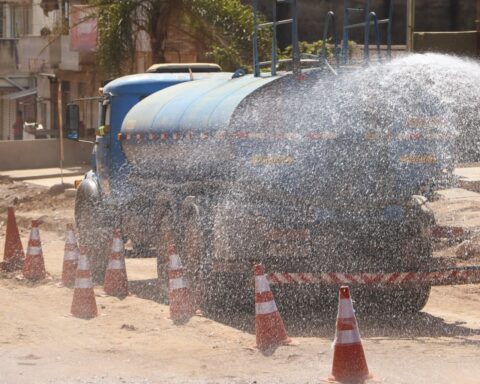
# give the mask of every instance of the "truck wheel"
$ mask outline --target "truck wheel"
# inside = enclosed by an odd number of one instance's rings
[[[403,289],[396,291],[391,292],[389,296],[392,303],[392,307],[396,309],[396,313],[416,313],[422,310],[427,303],[430,293],[431,287],[426,287]]]
[[[411,223],[406,232],[409,240],[407,244],[403,249],[408,259],[403,267],[413,271],[426,271],[432,262],[432,248],[429,228],[434,222],[433,212],[425,205],[426,201],[422,196],[412,196],[413,209],[410,214]],[[385,289],[378,293],[378,299],[373,295],[374,305],[378,305],[381,310],[389,314],[417,313],[423,309],[427,302],[429,297],[431,286],[419,286],[417,287],[407,288],[393,287]]]
[[[109,249],[109,245],[111,242],[113,230],[103,217],[99,205],[94,203],[93,201],[77,200],[75,206],[75,215],[79,238],[79,244],[84,245],[87,249],[93,281],[98,284],[103,284],[108,257]]]
[[[403,288],[373,289],[369,289],[354,294],[356,308],[367,315],[376,313],[380,313],[389,316],[400,316],[403,314],[412,314],[417,313],[423,309],[428,300],[430,292],[430,286],[425,287],[411,288]]]
[[[206,295],[208,302],[206,307],[210,312],[219,314],[224,317],[226,314],[245,313],[254,314],[255,304],[255,300],[252,274],[220,272],[213,272],[209,277],[206,286],[207,288]]]

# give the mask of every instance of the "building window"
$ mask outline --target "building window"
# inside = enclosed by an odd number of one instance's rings
[[[12,28],[13,30],[12,37],[21,37],[32,33],[32,14],[31,9],[29,5],[21,5],[19,6],[14,6],[12,9],[11,7],[13,23]]]

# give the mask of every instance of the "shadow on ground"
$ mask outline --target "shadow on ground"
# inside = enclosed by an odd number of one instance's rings
[[[442,337],[457,338],[462,342],[480,346],[480,340],[474,340],[465,338],[480,335],[480,329],[472,329],[459,322],[453,324],[445,322],[442,318],[423,312],[411,314],[404,314],[390,315],[378,313],[368,314],[362,311],[356,315],[363,338],[386,338],[407,339],[429,337],[437,338]],[[335,331],[336,314],[337,310],[335,302],[315,303],[305,303],[296,308],[291,305],[283,305],[278,298],[277,303],[290,337],[317,337],[333,339]],[[205,315],[212,320],[252,334],[255,333],[254,303],[252,298],[251,305],[245,305],[241,308],[217,306],[206,311]],[[146,280],[129,281],[130,292],[141,298],[155,301],[164,304],[168,304],[167,291],[160,292],[156,279]],[[227,303],[236,301],[232,298],[223,298],[223,302]]]
[[[128,281],[130,293],[135,295],[140,298],[154,301],[163,304],[168,304],[167,294],[164,290],[163,292],[158,285],[158,279],[150,279],[146,280],[138,280]]]

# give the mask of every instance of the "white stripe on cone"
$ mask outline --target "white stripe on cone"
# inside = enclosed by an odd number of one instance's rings
[[[89,264],[87,256],[85,255],[80,254],[78,261],[78,264],[77,269],[80,270],[89,270]]]
[[[78,256],[78,255],[76,251],[66,251],[64,254],[64,260],[67,261],[77,260]]]
[[[277,311],[277,307],[275,302],[274,300],[262,303],[255,303],[256,314],[260,314],[261,315],[273,313]]]
[[[341,314],[341,318],[340,316],[339,319],[346,318],[352,318],[355,316],[354,313],[353,305],[351,300],[347,299],[340,299],[339,308],[339,314]]]
[[[76,245],[76,240],[74,232],[69,230],[66,235],[66,244],[72,245]]]
[[[39,231],[40,230],[36,227],[32,227],[31,231],[30,240],[40,240]]]
[[[110,260],[108,263],[108,269],[124,269],[124,265],[122,261],[123,260]]]
[[[169,287],[170,291],[173,290],[184,288],[188,288],[188,286],[185,281],[183,277],[181,277],[179,278],[170,279],[169,282]]]
[[[92,278],[76,278],[74,288],[80,288],[82,289],[93,288]]]
[[[255,279],[255,291],[256,293],[269,292],[270,290],[269,284],[265,275],[261,275],[263,276],[256,276]]]
[[[123,242],[121,239],[117,238],[113,238],[112,247],[112,252],[117,253],[123,252],[124,246]]]
[[[27,250],[27,254],[32,256],[36,256],[41,254],[42,253],[42,249],[41,247],[29,246]]]
[[[175,254],[169,256],[169,266],[170,270],[174,270],[182,268],[182,264],[179,255]]]
[[[361,342],[361,341],[358,329],[354,328],[356,329],[351,330],[337,331],[337,334],[334,340],[333,345],[338,345],[357,344]]]

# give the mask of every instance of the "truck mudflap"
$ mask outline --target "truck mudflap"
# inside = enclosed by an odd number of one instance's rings
[[[480,283],[480,266],[468,266],[442,269],[429,271],[409,272],[377,273],[360,273],[356,274],[328,272],[324,273],[299,273],[277,272],[267,273],[267,278],[270,284],[274,285],[291,284],[313,284],[333,286],[345,285],[370,286],[427,286],[456,285]]]

